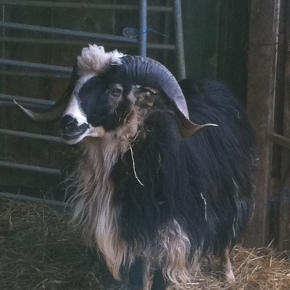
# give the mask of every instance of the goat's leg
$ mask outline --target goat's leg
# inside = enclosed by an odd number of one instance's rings
[[[144,259],[140,257],[139,257],[137,258],[136,258],[130,269],[129,274],[129,285],[130,283],[129,289],[132,290],[150,290],[150,265],[149,260]]]
[[[142,259],[143,258],[139,257],[138,258],[137,257],[132,265],[131,265],[129,273],[129,278],[130,290],[142,290],[143,288],[143,266]]]
[[[229,283],[234,283],[235,281],[235,277],[233,272],[231,263],[229,255],[230,254],[230,250],[227,248],[223,254],[222,258],[221,256],[221,261],[225,271],[225,275],[226,279]]]
[[[151,290],[166,290],[166,283],[163,276],[162,270],[156,270],[154,273],[153,282]]]

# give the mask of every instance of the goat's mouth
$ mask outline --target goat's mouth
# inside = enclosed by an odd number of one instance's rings
[[[65,132],[62,130],[60,135],[64,142],[67,144],[71,145],[76,144],[83,140],[86,137],[102,137],[105,133],[105,131],[103,127],[101,126],[95,127],[85,124],[88,126],[78,127],[78,129],[74,131],[67,131]]]
[[[85,123],[79,126],[75,126],[72,130],[72,128],[66,128],[65,130],[61,130],[61,134],[60,135],[63,140],[66,144],[71,144],[69,145],[75,144],[79,142],[83,139],[89,134],[91,130],[88,124]]]
[[[85,133],[81,134],[78,134],[74,136],[70,136],[62,134],[61,137],[65,143],[71,145],[79,143],[83,138],[85,138],[87,134]]]

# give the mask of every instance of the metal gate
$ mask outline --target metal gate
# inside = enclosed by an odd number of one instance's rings
[[[181,1],[168,1],[166,6],[157,5],[161,1],[152,1],[154,5],[148,5],[147,0],[140,0],[137,6],[134,1],[126,1],[133,4],[119,4],[119,0],[86,2],[81,2],[8,0],[0,0],[1,8],[1,36],[0,81],[2,89],[0,96],[0,185],[19,187],[56,187],[59,182],[60,168],[63,161],[64,152],[69,150],[57,136],[57,126],[46,126],[35,124],[26,119],[18,112],[13,103],[14,99],[30,108],[40,110],[54,103],[64,91],[71,73],[73,64],[82,47],[90,43],[97,43],[109,49],[119,48],[123,52],[131,54],[149,55],[162,62],[166,65],[172,54],[176,55],[177,60],[175,73],[178,78],[185,78],[181,8]],[[2,192],[0,196],[7,198],[27,199],[21,195]],[[28,199],[38,201],[33,197]],[[148,14],[155,15],[148,18]]]

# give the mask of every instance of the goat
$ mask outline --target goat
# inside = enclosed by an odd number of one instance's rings
[[[164,289],[171,283],[181,286],[192,281],[199,267],[200,259],[209,255],[220,257],[225,267],[225,275],[229,281],[235,280],[228,254],[244,232],[253,208],[252,200],[255,165],[255,138],[244,108],[224,84],[214,81],[196,82],[188,79],[178,82],[164,66],[150,58],[124,55],[117,51],[105,52],[103,47],[91,45],[83,49],[77,60],[68,89],[62,98],[48,112],[36,113],[19,106],[28,116],[37,121],[48,121],[60,119],[61,135],[66,144],[79,144],[80,152],[70,179],[75,192],[70,200],[74,205],[72,220],[82,228],[84,241],[103,255],[108,268],[115,279],[128,277],[132,289]]]

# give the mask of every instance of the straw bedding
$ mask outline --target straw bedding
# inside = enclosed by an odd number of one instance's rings
[[[73,230],[68,223],[68,213],[37,204],[0,200],[0,290],[35,290],[39,289],[52,290],[93,290],[103,289],[107,290],[128,289],[124,283],[113,281],[102,260],[85,248],[78,232]],[[251,249],[240,246],[236,246],[233,251],[231,257],[236,278],[236,282],[231,285],[225,282],[222,276],[220,267],[217,261],[206,262],[200,274],[193,285],[188,285],[187,289],[232,289],[247,290],[260,289],[265,290],[290,289],[290,258],[287,252],[280,253],[270,248]],[[169,286],[170,290],[176,289]]]

